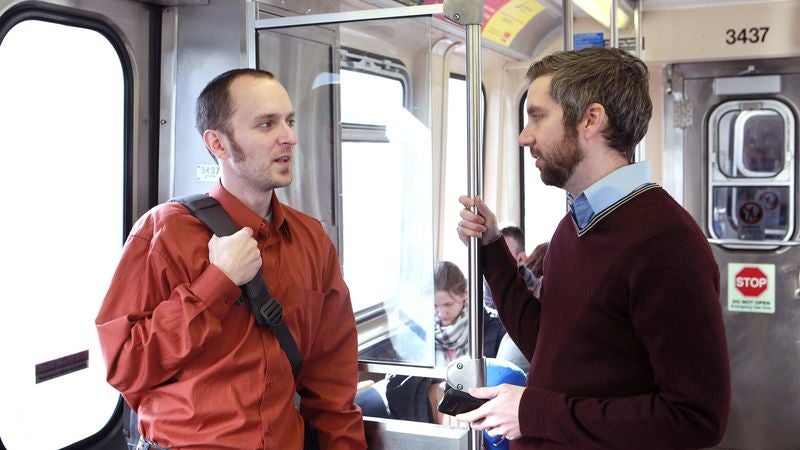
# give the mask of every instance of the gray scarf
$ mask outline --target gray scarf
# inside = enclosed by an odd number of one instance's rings
[[[466,306],[457,317],[454,322],[449,325],[442,325],[439,317],[436,317],[435,330],[435,345],[437,357],[437,364],[441,361],[449,362],[448,350],[454,350],[455,357],[464,355],[468,352],[469,336],[469,321]]]

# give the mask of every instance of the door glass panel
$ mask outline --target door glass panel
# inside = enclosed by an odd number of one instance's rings
[[[433,250],[433,195],[430,120],[430,18],[404,18],[340,24],[341,44],[347,47],[340,72],[341,116],[343,127],[341,166],[343,205],[343,270],[348,285],[353,287],[353,308],[372,309],[385,321],[385,331],[372,336],[359,335],[359,357],[360,361],[428,366],[434,365]],[[361,54],[352,49],[363,49],[362,36],[376,33],[379,28],[385,35],[385,41],[397,43],[396,53],[383,57],[372,50]],[[405,67],[395,56],[418,55],[413,58],[414,67]],[[416,73],[412,86],[410,72]]]
[[[333,191],[335,163],[333,151],[334,143],[332,114],[334,91],[331,81],[333,45],[328,41],[333,39],[333,32],[317,27],[299,30],[288,30],[284,32],[258,32],[257,68],[272,72],[287,91],[295,110],[298,142],[293,153],[293,179],[291,184],[276,191],[280,200],[320,220],[334,243],[338,247],[338,233],[334,209],[335,200]]]
[[[744,111],[728,111],[720,117],[718,132],[719,154],[718,152],[720,170],[728,177],[746,177],[750,178],[759,177],[773,177],[783,170],[785,161],[785,124],[782,116],[773,110],[748,110]]]
[[[106,423],[118,402],[119,394],[105,382],[105,369],[93,323],[120,255],[122,240],[124,164],[124,79],[121,62],[109,40],[96,31],[29,19],[14,26],[0,43],[0,133],[4,138],[4,164],[8,169],[0,180],[0,191],[5,193],[3,207],[6,220],[0,221],[0,235],[4,236],[3,258],[7,263],[0,276],[4,292],[0,305],[0,357],[3,373],[0,388],[0,435],[8,449],[57,449],[97,433]]]
[[[790,229],[789,216],[791,212],[789,192],[789,187],[771,187],[767,186],[751,187],[726,186],[713,188],[712,211],[712,220],[713,234],[723,239],[764,240],[782,240],[788,236]]]
[[[371,20],[316,26],[258,29],[258,66],[274,72],[290,93],[297,118],[298,154],[306,153],[305,160],[325,162],[294,169],[315,182],[299,184],[297,174],[290,188],[302,193],[292,205],[312,215],[324,214],[332,227],[341,227],[342,240],[339,245],[344,277],[351,290],[351,298],[360,330],[365,322],[376,320],[381,324],[359,335],[359,356],[362,361],[433,367],[434,353],[432,147],[430,128],[430,17]],[[394,61],[413,61],[407,72],[416,74],[412,87]],[[385,42],[392,42],[391,57],[379,57]],[[373,38],[378,44],[363,41],[363,37],[382,33],[386,35]],[[316,135],[330,130],[333,136],[321,140]],[[340,195],[342,210],[334,210]]]

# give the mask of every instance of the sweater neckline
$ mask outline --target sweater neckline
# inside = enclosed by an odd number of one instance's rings
[[[598,223],[604,218],[621,206],[639,195],[649,190],[660,187],[660,185],[651,181],[642,185],[632,191],[628,194],[595,215],[586,225],[583,229],[579,229],[574,217],[571,214],[572,221],[579,238],[587,233]]]

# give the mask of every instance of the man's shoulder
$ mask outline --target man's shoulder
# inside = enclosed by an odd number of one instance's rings
[[[653,223],[653,228],[659,229],[658,225],[665,230],[684,229],[702,233],[697,222],[686,209],[675,200],[667,191],[662,188],[654,189],[642,194],[642,198],[634,203],[641,209],[637,212],[638,220],[645,218],[649,218]]]
[[[285,217],[291,227],[301,227],[311,233],[319,233],[327,235],[322,221],[314,217],[294,208],[282,203],[281,205]]]
[[[642,257],[647,254],[658,260],[662,260],[667,252],[678,258],[700,257],[712,261],[713,256],[705,234],[701,227],[692,215],[663,189],[659,188],[646,192],[632,204],[630,212],[620,219],[625,221],[624,225],[620,225],[620,229],[625,236],[620,238],[622,242],[627,241],[632,252],[637,257]]]
[[[197,218],[196,219],[185,206],[178,202],[167,202],[156,205],[139,218],[131,230],[131,234],[148,240],[165,234],[178,233],[182,230],[186,231],[200,227],[204,227]]]

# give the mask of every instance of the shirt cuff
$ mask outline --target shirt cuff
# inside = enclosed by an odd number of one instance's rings
[[[520,431],[523,437],[547,438],[547,433],[545,419],[545,414],[547,410],[547,403],[552,393],[545,390],[534,388],[526,388],[523,393],[520,403],[518,415],[521,419],[525,416],[525,420],[520,420]],[[525,412],[524,416],[520,413]]]
[[[209,264],[204,271],[191,285],[191,290],[196,297],[202,301],[213,315],[219,319],[223,319],[230,307],[238,300],[242,293],[240,288],[233,283],[219,268],[212,264]]]

